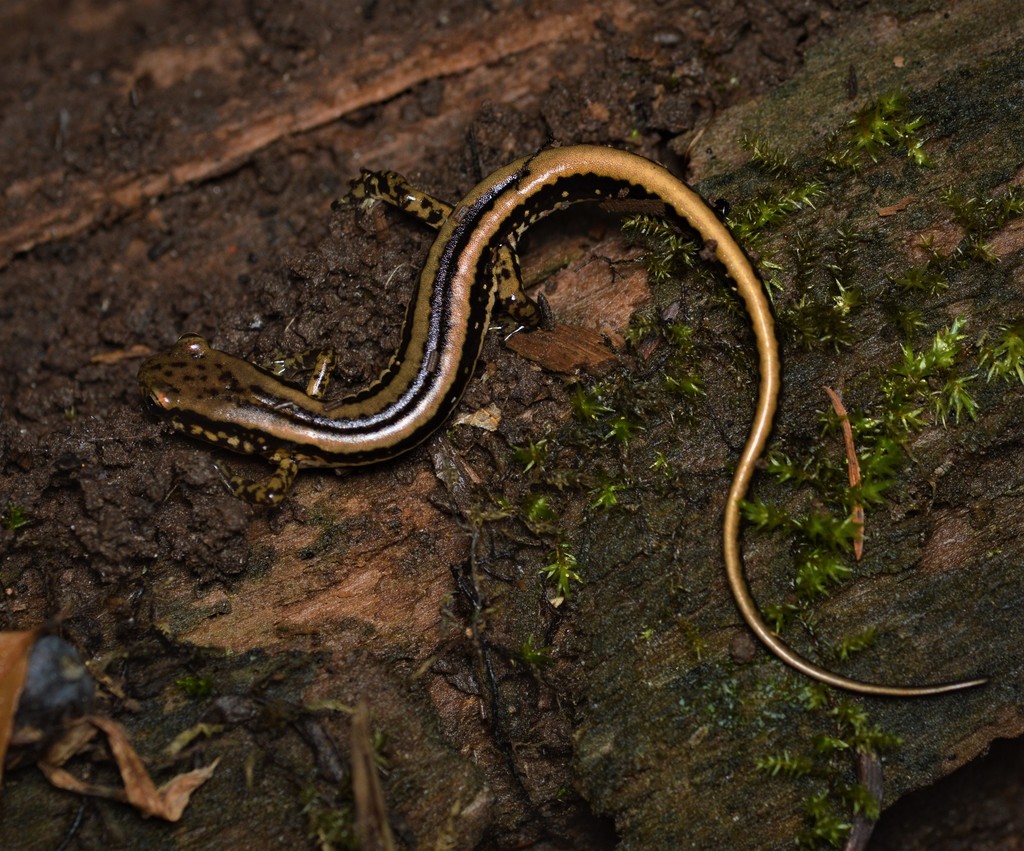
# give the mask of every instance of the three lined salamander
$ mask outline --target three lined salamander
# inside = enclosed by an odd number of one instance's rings
[[[770,431],[780,386],[780,364],[772,317],[760,280],[741,248],[701,197],[660,165],[636,155],[606,147],[575,146],[545,150],[495,171],[453,208],[415,190],[394,173],[366,173],[353,185],[353,197],[377,197],[415,214],[440,230],[425,263],[409,309],[400,345],[388,367],[374,384],[333,404],[322,401],[335,363],[332,351],[303,355],[298,365],[312,370],[305,392],[279,379],[283,361],[265,369],[211,348],[199,336],[185,335],[169,351],[146,360],[139,372],[140,387],[149,408],[186,434],[239,452],[261,454],[278,465],[269,479],[252,484],[232,476],[228,481],[236,494],[256,502],[275,504],[285,497],[300,466],[355,467],[391,459],[417,446],[447,420],[471,380],[496,301],[522,325],[537,325],[538,310],[522,291],[515,254],[516,240],[534,221],[575,203],[598,202],[610,207],[653,201],[697,232],[735,284],[752,324],[758,350],[760,381],[754,418],[728,494],[723,525],[724,558],[730,589],[747,624],[776,656],[803,673],[826,684],[866,694],[900,696],[935,694],[980,685],[984,679],[918,688],[859,682],[829,671],[797,655],[770,630],[756,606],[744,575],[739,542],[741,504]]]

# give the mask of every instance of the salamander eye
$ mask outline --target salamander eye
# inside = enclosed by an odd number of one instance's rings
[[[198,335],[193,333],[187,333],[178,338],[174,348],[181,350],[190,357],[197,359],[204,357],[209,352],[209,346],[205,339]]]

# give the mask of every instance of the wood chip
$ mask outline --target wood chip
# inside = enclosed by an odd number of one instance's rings
[[[571,373],[581,368],[593,373],[599,374],[607,371],[618,358],[608,346],[603,335],[593,329],[557,324],[552,331],[539,330],[512,335],[507,342],[508,348],[525,358],[534,361],[550,372]]]
[[[895,215],[907,208],[916,201],[916,196],[907,196],[895,204],[887,207],[877,208],[877,212],[880,217],[885,217]]]

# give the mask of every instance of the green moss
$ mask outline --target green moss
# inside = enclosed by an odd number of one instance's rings
[[[794,755],[785,749],[782,753],[761,757],[756,760],[755,766],[758,770],[763,771],[774,777],[781,774],[796,778],[809,774],[814,769],[814,761],[805,755]]]
[[[852,569],[846,565],[842,556],[825,548],[814,545],[798,549],[795,560],[796,570],[794,582],[797,595],[804,601],[809,601],[814,598],[825,595],[831,587],[852,576]]]
[[[699,255],[699,245],[694,239],[664,220],[649,216],[631,216],[623,219],[622,231],[627,240],[645,247],[646,251],[643,261],[651,281],[655,285],[680,278],[685,272],[695,266]]]
[[[978,406],[966,387],[976,376],[959,374],[955,371],[963,354],[967,337],[964,320],[957,318],[951,325],[937,332],[930,345],[916,351],[906,345],[901,346],[902,360],[889,374],[881,389],[887,402],[886,420],[891,437],[904,437],[924,424],[922,417],[922,404],[933,408],[936,418],[944,425],[950,415],[957,424],[965,416],[976,420]]]
[[[550,665],[552,661],[551,648],[544,646],[537,646],[534,642],[534,637],[530,634],[520,647],[518,655],[521,662],[531,669],[538,669]]]
[[[964,323],[959,319],[935,333],[929,344],[919,349],[902,345],[899,361],[885,372],[878,389],[882,409],[879,417],[869,419],[855,412],[848,416],[860,462],[861,482],[852,488],[848,483],[844,460],[839,459],[831,444],[819,444],[801,462],[775,450],[766,457],[765,471],[779,482],[812,489],[816,493],[814,509],[795,516],[778,506],[753,498],[742,505],[745,519],[763,531],[782,533],[793,537],[795,604],[764,607],[769,620],[780,630],[794,615],[802,614],[812,600],[825,595],[853,573],[848,563],[860,530],[852,515],[854,507],[882,503],[906,457],[902,446],[911,434],[928,425],[927,411],[931,410],[935,422],[945,425],[977,416],[977,404],[967,388],[975,375],[960,373],[967,337]],[[835,432],[840,421],[832,412],[826,419],[825,435]]]
[[[618,505],[618,493],[626,488],[626,484],[609,481],[605,481],[595,488],[591,490],[590,495],[592,501],[590,506],[592,509],[606,511]]]
[[[552,504],[551,499],[547,494],[539,493],[528,493],[521,504],[521,515],[525,523],[533,530],[540,533],[553,531],[559,519],[558,513]]]
[[[175,686],[184,694],[191,699],[197,700],[209,697],[213,691],[213,687],[212,680],[206,677],[201,677],[192,675],[188,675],[175,681]]]
[[[580,423],[587,423],[596,421],[604,414],[610,412],[610,408],[603,404],[601,391],[599,387],[585,388],[581,385],[576,385],[574,392],[570,399],[573,414]]]
[[[801,847],[817,848],[823,845],[839,847],[849,832],[854,817],[860,815],[872,821],[879,817],[879,800],[863,785],[851,781],[848,767],[850,754],[863,754],[872,758],[901,746],[900,740],[872,723],[864,707],[850,698],[836,698],[834,693],[819,683],[803,689],[802,701],[806,710],[828,729],[816,735],[805,752],[787,750],[755,759],[756,768],[772,777],[786,777],[803,785],[808,790],[803,805],[806,824],[796,840]]]
[[[750,153],[751,162],[759,166],[761,170],[773,177],[797,180],[797,172],[792,165],[788,157],[770,140],[760,137],[746,135],[740,138],[740,146]]]
[[[825,193],[825,185],[821,181],[813,180],[796,187],[788,187],[749,201],[739,206],[729,215],[727,223],[732,233],[741,244],[749,247],[760,233],[769,227],[776,226],[797,212],[814,207],[814,201]]]
[[[15,505],[9,505],[0,520],[0,525],[9,531],[17,531],[27,526],[32,522],[31,518],[28,514],[22,507]]]
[[[820,847],[822,843],[839,848],[848,834],[853,824],[844,816],[838,813],[836,803],[829,791],[823,790],[813,795],[805,801],[805,815],[810,824],[798,837],[797,842],[801,847],[812,848]]]
[[[670,476],[672,472],[671,464],[663,452],[659,450],[655,452],[654,459],[650,465],[649,469],[665,476]]]
[[[1015,378],[1024,384],[1024,322],[1018,322],[1011,325],[1001,325],[996,330],[994,343],[990,343],[985,336],[979,344],[979,367],[986,372],[986,380],[990,382],[996,378],[1010,382]]]
[[[944,199],[954,213],[957,219],[968,231],[983,235],[988,235],[1001,228],[1012,219],[1024,215],[1024,188],[1014,187],[1001,196],[981,199],[974,196],[965,196],[954,190],[947,190]]]
[[[315,840],[320,848],[333,849],[340,851],[357,851],[361,847],[355,827],[355,813],[351,801],[333,802],[326,800],[322,794],[311,786],[302,792],[303,811],[307,820],[307,828],[310,838]]]
[[[571,583],[582,583],[582,579],[578,571],[576,558],[565,544],[558,543],[550,555],[548,564],[541,568],[540,572],[544,577],[546,581],[554,586],[559,598],[566,599],[570,596]]]
[[[535,442],[531,442],[525,447],[520,447],[514,448],[513,455],[515,459],[523,468],[523,472],[528,472],[535,467],[542,472],[547,455],[547,450],[548,440],[545,438]]]
[[[873,163],[879,161],[886,151],[901,151],[919,167],[933,167],[935,162],[924,149],[925,140],[919,133],[926,124],[922,117],[907,118],[907,98],[902,92],[890,92],[857,112],[849,122],[844,131],[837,132],[831,137],[827,146],[826,161],[831,165],[857,172],[866,166],[865,157]]]
[[[872,626],[855,635],[844,637],[835,648],[835,655],[841,661],[846,661],[853,655],[874,645],[877,633],[876,628]]]
[[[618,414],[611,419],[608,424],[608,429],[604,436],[605,441],[614,441],[625,447],[643,427],[636,419],[627,414]]]
[[[948,289],[949,285],[944,273],[940,270],[938,261],[933,258],[922,264],[912,267],[896,277],[890,279],[893,285],[904,291],[920,293],[926,296],[934,296]]]

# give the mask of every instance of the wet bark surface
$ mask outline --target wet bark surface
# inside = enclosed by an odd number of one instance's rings
[[[223,758],[178,825],[146,822],[125,807],[54,792],[28,767],[8,772],[0,805],[0,845],[169,847],[352,847],[349,710],[361,697],[371,705],[390,823],[400,847],[781,848],[825,823],[808,815],[816,800],[839,821],[851,819],[857,759],[822,738],[850,739],[850,715],[903,742],[882,751],[886,806],[1021,732],[1020,496],[1024,481],[1020,383],[986,380],[982,352],[1021,316],[1021,219],[984,234],[996,263],[954,253],[971,238],[944,189],[987,200],[1021,184],[1021,39],[1012,4],[714,3],[273,3],[7,4],[1,13],[4,75],[0,168],[0,571],[4,630],[51,624],[87,658],[107,712],[125,723],[158,774]],[[761,604],[797,606],[782,635],[802,652],[863,679],[927,683],[985,674],[991,685],[967,694],[910,702],[807,696],[807,683],[755,646],[738,618],[722,577],[718,520],[754,402],[756,366],[746,322],[723,279],[704,269],[683,281],[650,284],[610,218],[572,214],[544,222],[522,247],[526,280],[542,283],[559,324],[534,336],[492,337],[453,426],[398,462],[352,475],[306,472],[282,509],[254,509],[227,493],[212,460],[256,477],[267,465],[190,442],[144,416],[134,377],[142,358],[190,330],[247,359],[332,344],[341,353],[335,393],[371,382],[387,364],[432,234],[395,211],[331,205],[362,167],[395,169],[452,202],[494,168],[552,142],[626,146],[687,174],[708,198],[774,198],[818,178],[824,189],[752,247],[775,290],[786,383],[772,449],[799,463],[830,445],[841,469],[842,438],[821,432],[822,384],[838,389],[851,413],[881,416],[883,383],[907,347],[918,352],[959,316],[968,326],[957,374],[971,374],[978,415],[942,425],[927,404],[883,503],[869,508],[864,559],[809,603],[794,592],[796,539],[747,529],[745,554]],[[867,106],[898,90],[935,165],[922,169],[898,146],[874,152],[857,170],[823,164]],[[824,341],[825,316],[799,307],[835,300],[831,269],[863,294],[836,343]],[[825,502],[819,491],[759,475],[754,496],[798,516]],[[974,839],[995,846],[1013,833],[1012,800],[991,795]],[[563,552],[574,554],[582,581],[563,600],[541,571]],[[943,257],[944,290],[898,287],[931,250]],[[887,824],[877,847],[958,848],[923,825],[901,841]],[[769,140],[789,164],[775,171],[751,159],[752,140]],[[592,392],[611,408],[592,423],[574,416],[574,401]],[[755,769],[782,753],[810,760],[807,773]],[[164,750],[179,733],[206,722],[207,734],[173,757]],[[680,370],[699,375],[703,394],[665,393]],[[844,661],[837,651],[873,625],[874,643]],[[78,767],[103,778],[111,769],[98,750]],[[663,329],[674,323],[691,329],[683,355]]]

